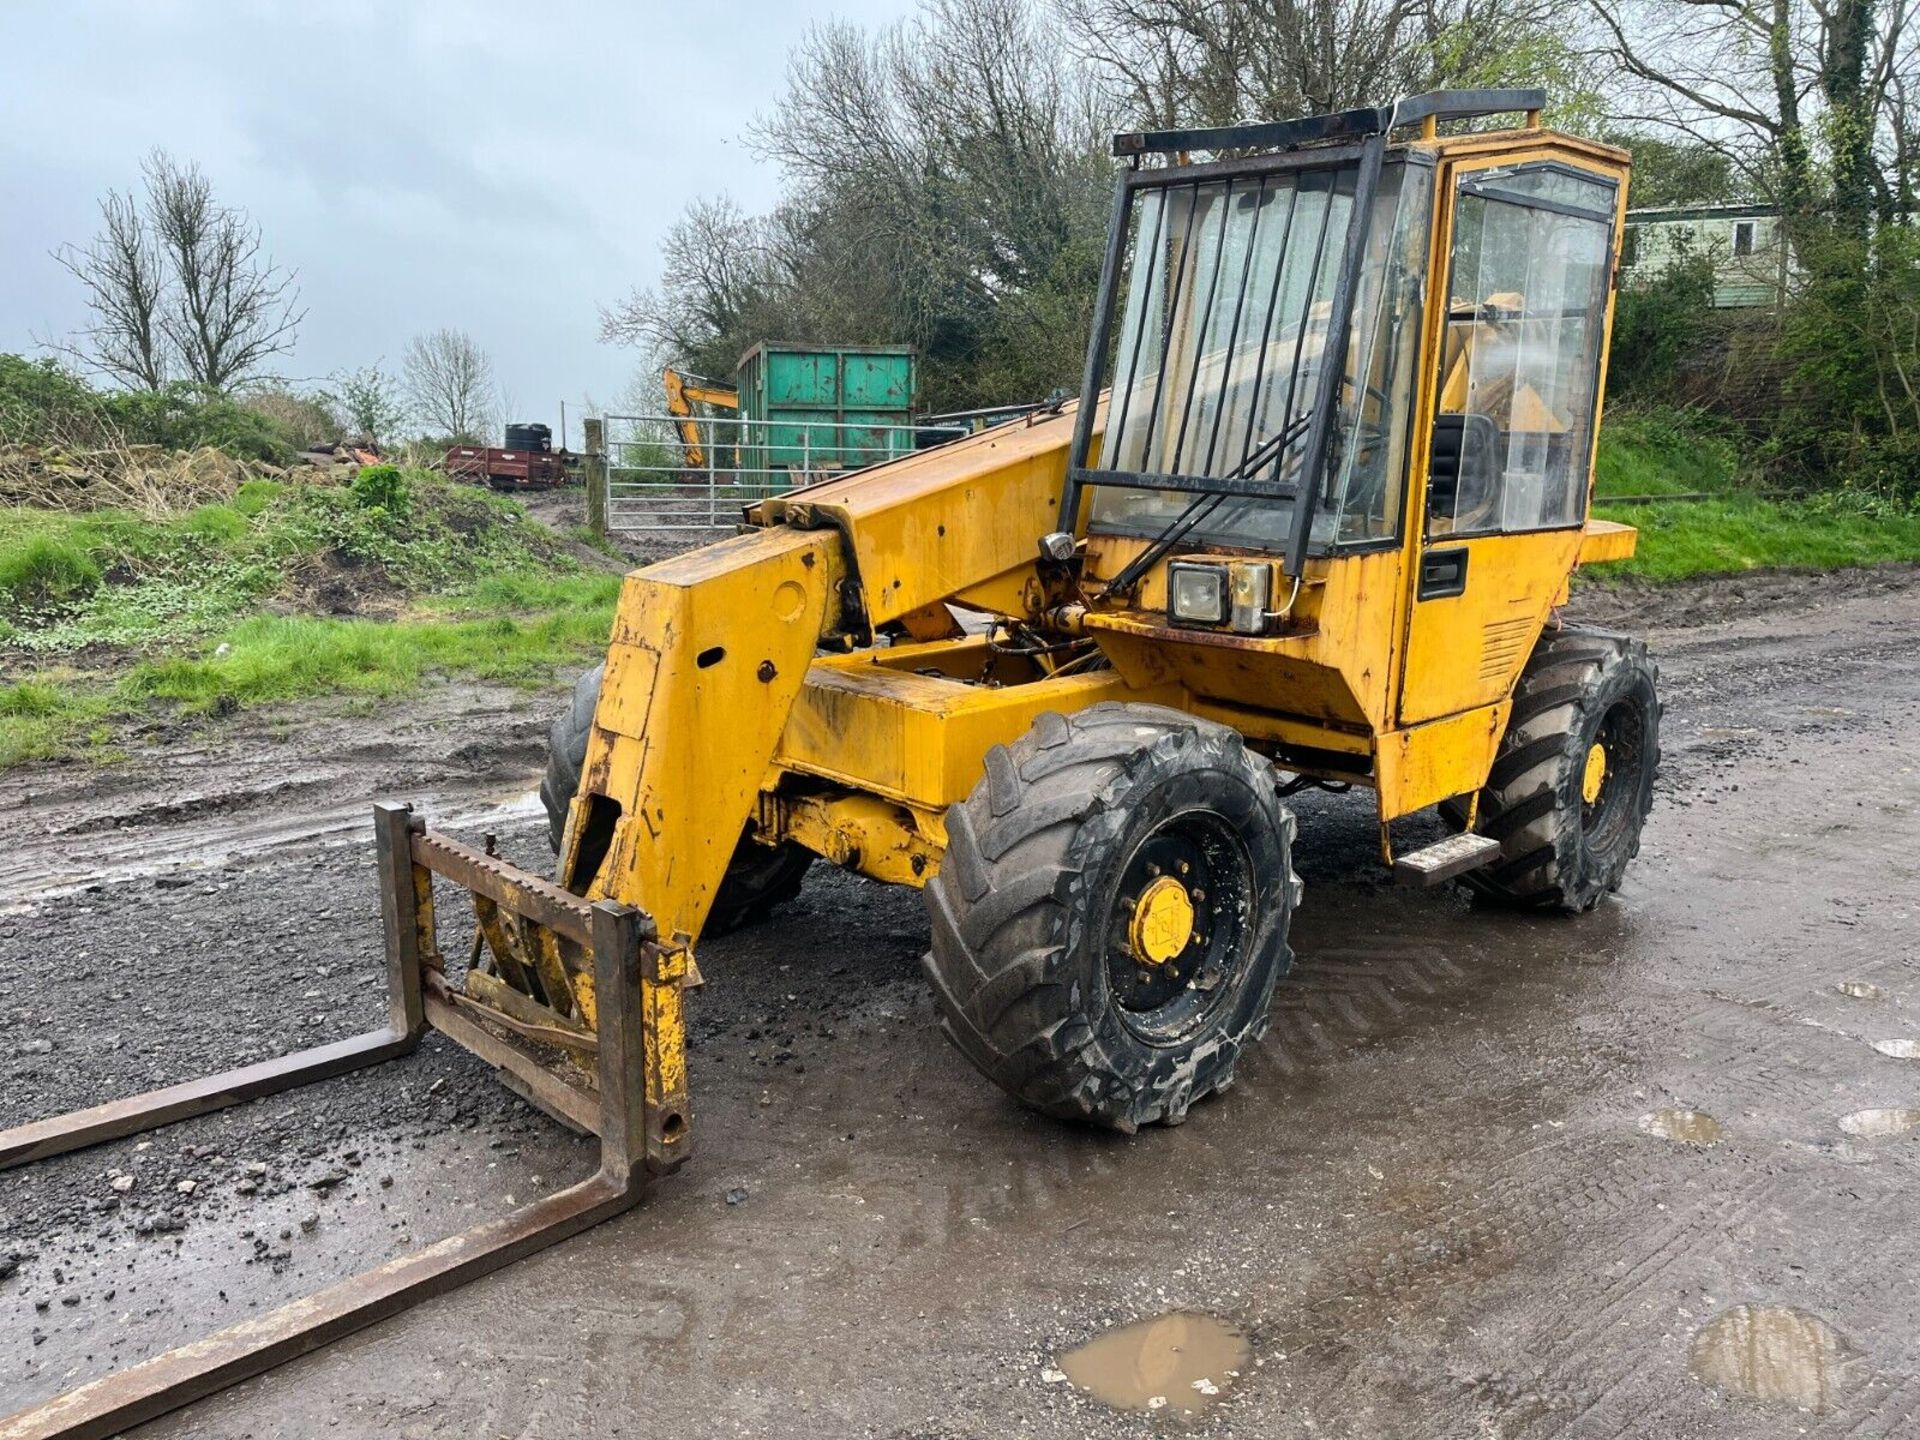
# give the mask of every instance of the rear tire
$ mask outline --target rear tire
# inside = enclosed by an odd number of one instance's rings
[[[1016,744],[988,752],[985,776],[966,801],[949,808],[947,856],[926,893],[933,943],[925,963],[948,1038],[989,1078],[1032,1109],[1129,1132],[1150,1123],[1180,1123],[1192,1102],[1228,1086],[1243,1048],[1264,1033],[1275,984],[1292,962],[1285,938],[1300,888],[1289,863],[1295,821],[1277,799],[1271,767],[1246,751],[1238,732],[1163,707],[1107,703],[1068,717],[1045,713]],[[1171,908],[1154,912],[1155,894]]]
[[[797,896],[814,855],[803,847],[787,843],[769,847],[743,835],[715,897],[703,934],[717,935],[763,918],[772,907]],[[576,683],[567,709],[556,718],[550,730],[548,766],[539,791],[548,816],[550,845],[560,855],[569,811],[579,784],[605,666],[600,665],[582,675]]]
[[[1571,627],[1543,634],[1516,687],[1508,727],[1480,800],[1477,830],[1501,842],[1501,853],[1491,864],[1464,877],[1464,883],[1484,897],[1523,907],[1585,912],[1619,887],[1628,863],[1637,855],[1659,761],[1658,670],[1642,641],[1612,632]],[[1466,805],[1448,800],[1440,809],[1455,830],[1466,826]]]

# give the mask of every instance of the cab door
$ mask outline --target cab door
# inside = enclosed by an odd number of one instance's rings
[[[1411,567],[1407,646],[1398,711],[1402,726],[1459,713],[1506,697],[1577,554],[1587,506],[1622,178],[1537,152],[1537,159],[1457,162],[1442,175],[1452,194],[1444,218],[1443,329],[1438,345],[1425,501]]]

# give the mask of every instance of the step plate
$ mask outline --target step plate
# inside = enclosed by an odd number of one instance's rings
[[[1489,863],[1500,853],[1500,843],[1488,836],[1471,833],[1462,833],[1396,859],[1392,870],[1397,883],[1418,888],[1431,887]]]

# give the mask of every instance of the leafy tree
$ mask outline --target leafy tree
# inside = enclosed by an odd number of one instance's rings
[[[1917,262],[1908,241],[1920,120],[1908,97],[1920,94],[1920,55],[1913,44],[1910,7],[1853,0],[1715,0],[1676,6],[1653,0],[1589,0],[1623,81],[1612,103],[1619,119],[1724,157],[1739,184],[1778,203],[1792,253],[1791,290],[1778,332],[1779,353],[1792,377],[1776,410],[1774,450],[1820,477],[1844,477],[1872,469],[1887,446],[1908,444],[1907,378],[1920,371],[1920,333],[1907,326],[1904,304]]]
[[[406,409],[400,390],[399,382],[376,364],[336,373],[324,395],[339,411],[349,431],[377,446],[394,438],[406,419]]]

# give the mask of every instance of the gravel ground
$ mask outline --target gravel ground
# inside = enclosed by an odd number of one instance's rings
[[[1388,885],[1364,800],[1303,799],[1299,865],[1309,886],[1274,1027],[1231,1095],[1200,1106],[1186,1126],[1125,1139],[1069,1130],[1016,1110],[942,1043],[916,966],[927,932],[918,897],[818,867],[803,896],[768,924],[703,947],[708,986],[693,999],[696,1159],[645,1207],[519,1266],[140,1432],[161,1435],[843,1434],[900,1437],[1147,1435],[1168,1429],[1245,1436],[1895,1436],[1920,1431],[1920,1304],[1912,1296],[1920,1142],[1844,1116],[1920,1106],[1920,1067],[1873,1044],[1920,1037],[1914,910],[1920,903],[1920,574],[1895,570],[1582,594],[1584,612],[1647,630],[1662,658],[1668,759],[1645,849],[1618,901],[1579,921],[1515,917]],[[338,711],[236,726],[190,746],[162,738],[114,772],[43,766],[0,777],[0,1124],[15,1123],[360,1031],[381,1018],[379,935],[365,816],[373,797],[408,798],[454,834],[494,831],[510,858],[544,862],[540,820],[524,799],[551,699],[449,689],[393,715]],[[299,1295],[588,1173],[593,1149],[510,1096],[466,1053],[433,1038],[415,1055],[366,1073],[0,1176],[0,1411]],[[1248,1339],[1250,1366],[1192,1421],[1112,1411],[1056,1377],[1060,1354],[1116,1324],[1184,1308],[1220,1316]],[[1705,1112],[1723,1132],[1710,1148],[1663,1139],[1642,1121],[1666,1109]],[[1779,1362],[1728,1380],[1720,1359],[1777,1353]],[[1780,1330],[1743,1305],[1793,1307],[1798,1327]]]

